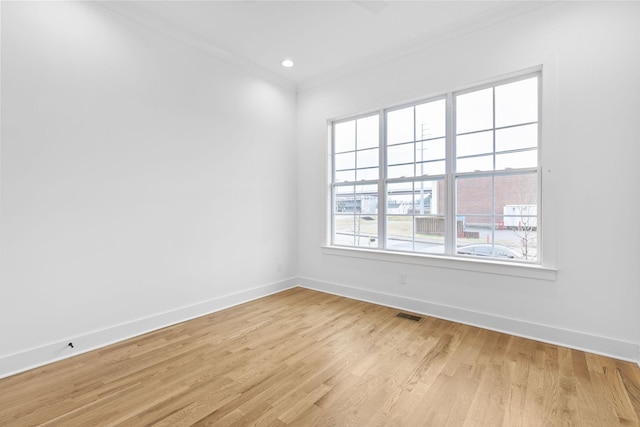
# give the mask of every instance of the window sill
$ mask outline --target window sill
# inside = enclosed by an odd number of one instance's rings
[[[557,269],[533,264],[526,264],[496,261],[492,260],[479,260],[439,255],[429,255],[401,252],[396,252],[358,248],[327,246],[322,246],[323,253],[327,255],[357,258],[377,261],[410,264],[416,265],[469,271],[527,278],[550,281],[556,280],[557,274]]]

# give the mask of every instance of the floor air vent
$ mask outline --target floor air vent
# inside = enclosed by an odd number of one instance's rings
[[[396,315],[398,317],[414,321],[419,321],[423,318],[421,317],[401,312]]]

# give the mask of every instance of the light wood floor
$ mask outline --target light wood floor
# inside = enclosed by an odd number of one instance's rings
[[[0,380],[0,426],[196,425],[333,426],[597,426],[640,425],[640,368],[634,364],[432,318],[417,322],[396,317],[397,310],[304,289],[297,288],[18,375]]]

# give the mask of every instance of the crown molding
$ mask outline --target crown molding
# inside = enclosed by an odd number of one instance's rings
[[[294,92],[298,89],[296,83],[260,66],[254,62],[241,56],[228,51],[218,46],[203,42],[191,36],[185,34],[168,26],[134,11],[127,2],[100,0],[96,0],[94,3],[119,16],[134,22],[173,40],[181,43],[229,64],[290,91]]]
[[[480,31],[518,16],[523,15],[560,2],[556,0],[548,1],[516,1],[498,6],[466,20],[452,25],[443,30],[433,32],[363,59],[329,71],[303,81],[298,84],[298,92],[308,91],[357,74],[366,70],[378,67],[383,65],[428,49],[453,39]]]

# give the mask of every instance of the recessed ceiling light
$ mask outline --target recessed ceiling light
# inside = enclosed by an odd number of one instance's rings
[[[288,58],[281,60],[281,65],[286,68],[290,68],[294,66],[294,62],[290,59]]]

